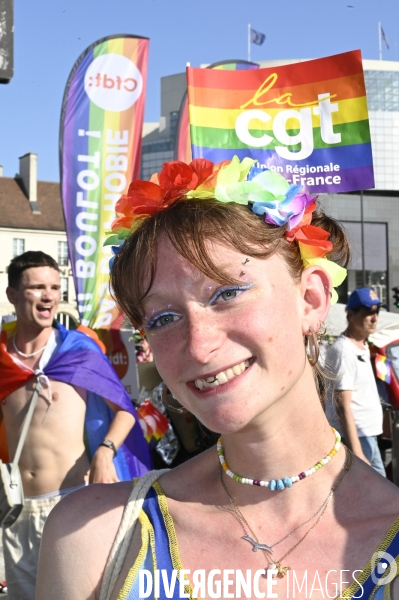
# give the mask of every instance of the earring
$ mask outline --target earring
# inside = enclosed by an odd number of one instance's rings
[[[181,406],[179,407],[175,407],[170,404],[167,399],[168,389],[165,383],[162,383],[162,390],[161,399],[162,403],[166,409],[170,411],[178,414],[182,414],[188,412],[187,409]]]
[[[314,330],[309,326],[309,334],[307,334],[309,352],[307,352],[307,356],[309,363],[313,368],[317,364],[319,356],[319,349],[317,336]]]
[[[320,324],[319,330],[317,332],[317,339],[319,343],[323,338],[325,335],[327,331],[327,327],[323,321]]]

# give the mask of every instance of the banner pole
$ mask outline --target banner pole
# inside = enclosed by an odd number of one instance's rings
[[[364,224],[364,215],[363,194],[363,190],[361,190],[360,193],[360,200],[361,222],[361,238],[362,260],[362,282],[364,288],[367,284],[366,281],[365,256],[365,247]]]
[[[379,60],[382,60],[382,48],[381,31],[381,22],[378,22],[379,41]]]
[[[249,23],[248,25],[248,62],[250,62],[250,27],[251,27]]]

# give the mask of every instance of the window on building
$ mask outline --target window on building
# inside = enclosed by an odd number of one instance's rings
[[[67,242],[65,241],[58,241],[58,262],[59,266],[68,266],[68,249]]]
[[[62,277],[60,278],[61,290],[61,295],[60,300],[63,302],[68,302],[68,278],[66,277]]]
[[[21,254],[25,252],[25,240],[20,238],[14,238],[13,241],[13,257],[19,256]]]
[[[368,111],[399,111],[399,71],[378,71],[368,70],[364,72],[367,95]]]
[[[73,316],[68,313],[62,312],[62,311],[56,314],[56,320],[66,328],[66,329],[73,330],[77,329],[78,325],[77,321]]]

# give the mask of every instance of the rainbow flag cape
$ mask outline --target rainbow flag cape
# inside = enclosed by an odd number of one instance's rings
[[[367,103],[361,53],[357,50],[325,58],[263,69],[241,71],[187,68],[190,128],[193,158],[206,158],[216,163],[237,156],[241,159],[248,156],[258,161],[258,165],[282,173],[291,184],[301,185],[307,193],[333,193],[365,189],[374,187],[374,178]]]
[[[383,355],[377,354],[375,357],[375,361],[376,375],[380,380],[384,381],[389,384],[391,383],[392,373],[392,361]]]
[[[43,370],[44,374],[51,379],[82,387],[88,391],[85,424],[85,435],[87,442],[87,450],[90,459],[106,435],[113,417],[113,413],[102,399],[103,397],[132,414],[136,419],[135,425],[120,448],[114,461],[117,474],[120,480],[127,480],[140,476],[152,468],[148,447],[144,439],[137,414],[130,399],[118,378],[113,368],[97,344],[86,335],[78,331],[68,331],[61,325],[57,323],[57,328],[61,335],[62,343]],[[1,374],[0,401],[31,379],[35,377],[32,371],[19,366],[6,351],[7,332],[2,330],[0,344],[0,370]],[[4,455],[1,459],[7,462],[8,458]]]

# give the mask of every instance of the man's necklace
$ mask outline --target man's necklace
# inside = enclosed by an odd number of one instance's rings
[[[25,358],[30,358],[40,353],[46,348],[47,344],[47,341],[46,344],[42,348],[32,353],[26,354],[19,350],[16,344],[15,337],[15,333],[12,339],[13,342],[13,346],[16,352],[20,355]]]
[[[328,495],[318,510],[308,519],[296,527],[290,532],[272,545],[262,544],[259,540],[246,520],[230,494],[223,480],[223,470],[219,464],[220,481],[227,495],[236,517],[243,529],[244,533],[243,539],[244,539],[252,544],[252,551],[256,552],[259,549],[263,551],[268,563],[268,570],[273,571],[277,570],[277,576],[284,577],[287,571],[292,569],[290,566],[283,567],[281,562],[290,554],[303,542],[308,535],[316,526],[322,518],[334,493],[340,484],[343,478],[353,464],[353,454],[345,445],[346,457],[345,463],[337,483],[333,486]],[[276,562],[272,562],[270,556],[273,552],[274,548],[292,535],[298,530],[316,517],[319,515],[315,523],[310,527],[302,538],[287,552]],[[252,534],[252,538],[248,533],[248,530]]]

